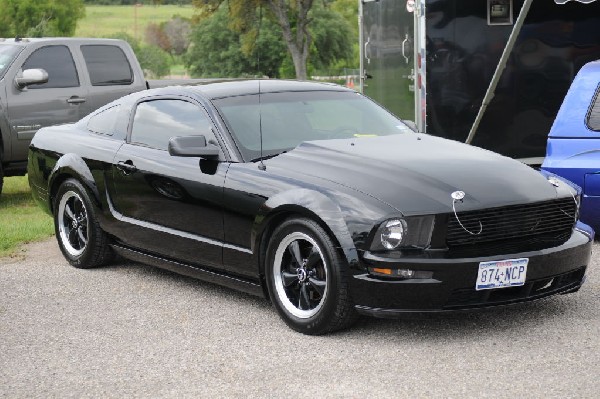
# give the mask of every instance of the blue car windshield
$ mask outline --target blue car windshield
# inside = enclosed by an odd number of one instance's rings
[[[23,47],[9,44],[0,44],[0,79],[2,79],[9,67],[12,63],[18,54],[22,51]]]
[[[262,129],[263,156],[268,156],[290,150],[305,141],[368,137],[405,133],[412,131],[397,118],[369,99],[357,93],[345,91],[315,91],[295,92],[264,93],[260,94],[260,102],[257,94],[236,96],[213,100],[228,126],[245,160],[251,160],[260,157],[260,132]]]

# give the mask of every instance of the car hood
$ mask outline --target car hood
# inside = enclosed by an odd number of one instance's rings
[[[293,150],[267,161],[267,168],[272,171],[279,170],[286,174],[302,175],[316,179],[345,186],[379,199],[406,215],[417,214],[445,213],[452,211],[452,192],[463,191],[466,195],[463,201],[455,206],[460,211],[555,199],[558,191],[539,172],[520,162],[480,148],[449,140],[422,134],[407,133],[389,136],[304,142]]]

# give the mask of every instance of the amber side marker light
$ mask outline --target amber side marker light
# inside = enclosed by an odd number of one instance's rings
[[[430,279],[433,275],[433,271],[417,271],[409,269],[399,269],[377,268],[369,268],[368,270],[371,275],[376,276],[388,277],[400,279]]]
[[[372,272],[380,274],[388,275],[392,275],[393,273],[391,269],[378,268],[374,268],[373,267]]]
[[[408,269],[398,269],[376,268],[370,268],[369,270],[372,274],[376,275],[393,277],[405,279],[410,278],[416,277],[414,270]]]

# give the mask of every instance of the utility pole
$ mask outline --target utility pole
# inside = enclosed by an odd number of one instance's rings
[[[137,24],[138,18],[138,8],[142,6],[142,4],[140,3],[135,3],[134,6],[134,37],[137,41],[138,39],[138,22]]]

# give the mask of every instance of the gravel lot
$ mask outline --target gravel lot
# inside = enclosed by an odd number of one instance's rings
[[[400,320],[361,319],[353,329],[325,337],[307,337],[289,330],[266,301],[220,287],[142,265],[129,263],[93,270],[76,270],[64,261],[54,240],[27,246],[24,260],[0,258],[0,397],[14,398],[51,397],[374,397],[600,397],[600,244],[596,244],[587,282],[578,293],[505,309],[448,316],[416,317]]]

